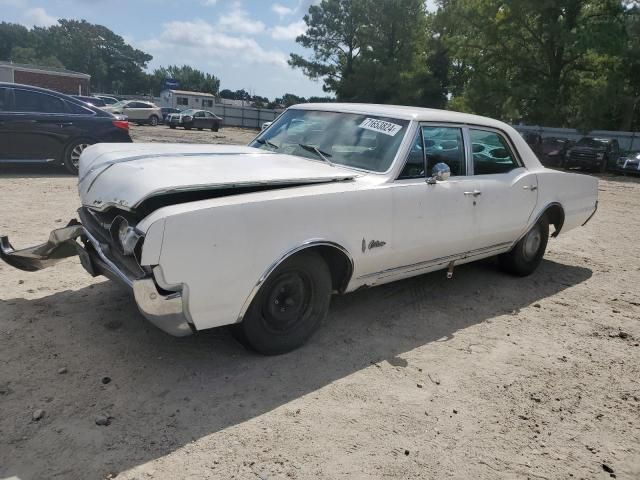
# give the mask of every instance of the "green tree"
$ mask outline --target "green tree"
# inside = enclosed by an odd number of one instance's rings
[[[13,60],[11,56],[12,52],[15,47],[27,48],[32,47],[29,31],[26,27],[18,24],[4,22],[0,22],[0,60],[6,61]]]
[[[308,30],[295,41],[313,51],[309,59],[297,54],[291,54],[289,62],[293,67],[301,68],[304,74],[314,79],[323,79],[325,92],[335,92],[337,100],[364,101],[382,103],[402,103],[433,106],[442,106],[446,101],[446,93],[442,89],[442,83],[431,73],[429,61],[432,57],[429,25],[423,0],[323,0],[320,4],[311,6],[304,18]]]
[[[528,122],[553,126],[579,126],[587,128],[601,126],[608,109],[606,99],[616,87],[612,74],[618,66],[626,37],[624,20],[625,10],[620,0],[439,0],[438,21],[444,28],[444,41],[449,52],[453,98],[450,107],[510,120],[524,120]]]
[[[184,90],[208,93],[217,95],[220,87],[220,80],[214,75],[195,69],[187,65],[178,66],[172,65],[156,69],[152,74],[152,90],[156,96],[164,87],[164,80],[167,78],[176,79],[180,84],[180,89]]]

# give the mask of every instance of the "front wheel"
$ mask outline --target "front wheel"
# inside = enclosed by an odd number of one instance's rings
[[[518,276],[527,276],[533,273],[537,268],[541,262],[545,252],[549,236],[549,224],[545,214],[531,228],[526,234],[514,247],[510,252],[500,255],[499,260],[502,269],[511,274]]]
[[[83,151],[94,142],[86,139],[78,139],[73,141],[69,144],[65,150],[64,159],[64,166],[68,172],[74,175],[78,175],[80,157]]]
[[[171,129],[175,129],[177,127],[174,125],[169,125],[170,130]]]
[[[152,115],[149,119],[149,124],[152,126],[157,126],[159,123],[159,119],[156,115]]]
[[[187,130],[191,130],[192,128],[192,124],[184,124],[184,129]]]
[[[242,322],[234,327],[236,337],[253,349],[262,354],[271,355],[286,353],[303,345],[314,332],[326,316],[329,306],[332,287],[330,271],[325,261],[317,253],[309,252],[298,254],[284,261],[267,279],[253,300]]]

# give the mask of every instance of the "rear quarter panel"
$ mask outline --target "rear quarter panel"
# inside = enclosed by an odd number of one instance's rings
[[[542,213],[550,204],[559,203],[565,212],[565,219],[561,232],[564,233],[585,223],[595,210],[598,198],[598,179],[592,176],[558,171],[547,169],[543,169],[537,173],[539,190],[537,208],[537,212]],[[538,217],[534,214],[533,219]]]

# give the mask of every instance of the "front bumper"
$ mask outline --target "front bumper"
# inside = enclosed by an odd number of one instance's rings
[[[161,291],[157,286],[153,276],[136,277],[123,268],[119,267],[109,253],[109,245],[102,243],[79,222],[72,220],[66,227],[52,231],[47,242],[37,246],[15,251],[6,236],[0,236],[0,258],[6,263],[23,271],[37,271],[54,265],[61,260],[78,255],[84,268],[93,276],[103,275],[131,289],[140,312],[154,325],[173,336],[185,336],[193,333],[193,328],[187,319],[181,291],[171,292]]]

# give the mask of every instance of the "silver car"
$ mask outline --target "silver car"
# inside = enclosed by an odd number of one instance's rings
[[[148,101],[132,100],[124,100],[108,106],[103,107],[104,110],[114,114],[119,114],[127,116],[129,121],[141,124],[148,124],[154,126],[158,125],[163,117],[160,107]]]

